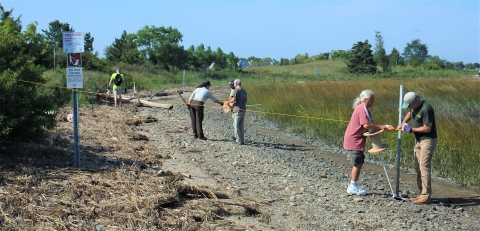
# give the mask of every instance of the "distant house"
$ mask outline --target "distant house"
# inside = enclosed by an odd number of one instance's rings
[[[268,66],[273,65],[278,63],[280,62],[274,59],[271,60],[266,60],[259,66]]]
[[[244,68],[249,67],[251,66],[252,62],[253,61],[249,61],[246,59],[240,59],[238,63],[237,62],[238,67]],[[273,65],[279,63],[279,61],[278,61],[274,59],[270,60],[266,60],[260,63],[259,66],[266,66]]]
[[[249,67],[250,65],[249,61],[245,59],[240,59],[238,63],[237,62],[237,66],[242,68]]]
[[[214,67],[215,63],[215,61],[213,61],[209,67],[209,69],[212,69]]]

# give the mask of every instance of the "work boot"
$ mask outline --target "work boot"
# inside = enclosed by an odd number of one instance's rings
[[[410,198],[410,201],[414,202],[415,201],[419,199],[420,197],[421,196],[418,196]]]
[[[431,199],[429,198],[419,198],[414,201],[412,202],[415,204],[431,204]]]

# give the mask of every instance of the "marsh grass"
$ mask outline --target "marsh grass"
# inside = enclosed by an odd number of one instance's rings
[[[474,81],[470,78],[466,79],[443,78],[439,79],[408,78],[410,79],[377,79],[357,81],[316,81],[305,83],[258,84],[249,86],[249,103],[261,103],[262,107],[257,109],[259,113],[277,122],[284,128],[315,139],[320,139],[328,144],[343,148],[343,135],[352,112],[352,102],[365,88],[375,91],[376,103],[371,109],[375,123],[398,125],[399,89],[402,84],[405,92],[416,91],[427,101],[432,104],[436,114],[436,119],[439,142],[434,154],[433,165],[434,173],[441,177],[449,178],[460,184],[468,186],[480,186],[477,170],[480,165],[480,149],[478,144],[480,127],[480,104],[478,100],[480,96],[478,89],[480,81]],[[413,167],[413,155],[414,135],[403,133],[401,141],[401,166]],[[397,149],[398,137],[398,132],[383,132],[381,142],[389,144],[391,148],[385,151],[386,161],[395,165]],[[402,118],[408,111],[402,110]],[[376,158],[373,154],[370,158]]]

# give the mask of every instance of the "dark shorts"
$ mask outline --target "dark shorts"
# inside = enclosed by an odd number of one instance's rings
[[[354,165],[360,164],[364,164],[364,162],[365,156],[363,151],[359,151],[349,150],[348,151],[350,158],[350,162]]]

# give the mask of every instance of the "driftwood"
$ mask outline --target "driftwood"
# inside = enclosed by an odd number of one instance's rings
[[[158,103],[153,102],[145,100],[140,100],[139,98],[138,101],[140,104],[152,107],[164,108],[168,109],[172,109],[173,107],[173,105],[172,104]]]
[[[96,94],[97,101],[98,100],[99,100],[103,102],[109,102],[113,103],[114,102],[114,98],[113,94],[109,95],[101,94]],[[134,99],[133,97],[129,98],[127,98],[124,96],[122,96],[122,103],[130,103],[130,101]]]

